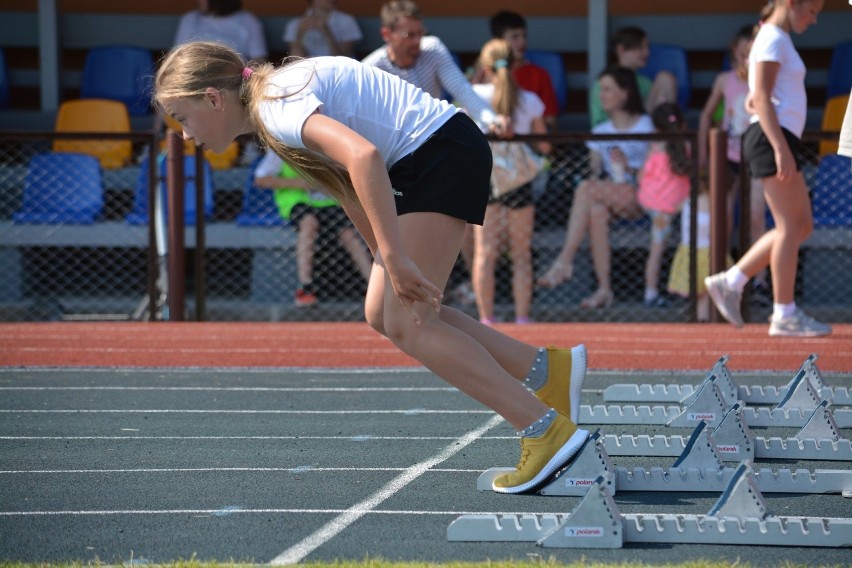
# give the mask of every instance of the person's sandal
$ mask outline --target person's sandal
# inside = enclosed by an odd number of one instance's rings
[[[570,281],[573,276],[573,268],[572,264],[568,264],[561,261],[555,261],[544,275],[537,279],[538,285],[545,288],[554,288],[565,282]]]
[[[590,309],[607,308],[611,306],[614,300],[614,296],[612,290],[598,289],[591,295],[582,300],[579,307],[586,309]]]

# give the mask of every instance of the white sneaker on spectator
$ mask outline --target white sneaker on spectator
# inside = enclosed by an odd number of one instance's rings
[[[742,294],[728,287],[724,272],[709,276],[704,279],[705,286],[708,294],[721,314],[725,319],[740,329],[744,324],[741,313],[741,308]]]
[[[822,323],[804,313],[801,309],[797,308],[793,314],[786,318],[778,318],[772,317],[770,321],[769,336],[811,337],[827,335],[831,333],[832,329],[830,325]]]

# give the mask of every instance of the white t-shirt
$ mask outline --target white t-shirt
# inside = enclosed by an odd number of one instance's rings
[[[838,154],[850,157],[852,157],[852,93],[850,93],[850,99],[845,114],[841,129]]]
[[[305,121],[315,110],[342,123],[368,140],[377,147],[388,169],[400,159],[420,146],[459,110],[448,103],[430,96],[406,81],[347,57],[338,56],[307,59],[282,68],[275,73],[266,92],[271,97],[283,97],[260,102],[260,116],[270,133],[287,145],[296,148],[306,148],[302,138],[302,129]]]
[[[346,13],[334,10],[328,16],[328,26],[331,33],[338,42],[356,42],[362,39],[362,33],[354,17]],[[318,30],[312,29],[306,32],[303,38],[302,43],[309,57],[332,55],[331,47],[325,35]],[[297,38],[298,28],[303,18],[299,17],[289,21],[285,28],[283,40],[289,44],[294,43]],[[309,10],[305,15],[310,15],[313,10]]]
[[[756,92],[756,65],[760,62],[777,62],[780,66],[771,97],[780,125],[800,138],[806,124],[807,100],[805,85],[806,66],[794,46],[789,34],[779,27],[765,22],[760,28],[753,42],[749,57],[748,79],[750,92]],[[756,114],[751,117],[752,122],[759,121]]]
[[[515,133],[522,135],[531,133],[533,120],[542,117],[545,109],[544,104],[536,94],[530,91],[520,90],[518,104],[514,111],[512,118]],[[473,85],[473,89],[486,103],[490,105],[494,95],[495,86],[491,83]]]
[[[414,65],[408,68],[397,67],[389,59],[386,46],[382,46],[363,59],[364,64],[377,67],[387,72],[400,77],[422,89],[437,98],[443,97],[443,89],[449,92],[478,124],[483,128],[494,120],[495,116],[490,108],[473,90],[470,83],[456,64],[446,46],[436,36],[425,36],[420,41],[420,54]]]
[[[627,159],[630,168],[638,170],[643,166],[649,150],[649,141],[639,140],[627,140],[623,141],[615,140],[593,140],[586,142],[586,146],[591,150],[600,154],[603,160],[603,168],[606,173],[612,175],[610,151],[617,147],[623,151]],[[592,128],[592,134],[638,134],[651,133],[655,131],[651,117],[643,114],[631,127],[625,130],[616,129],[610,119]]]
[[[191,41],[217,41],[231,46],[248,60],[262,58],[266,58],[268,54],[263,27],[259,19],[251,13],[243,10],[223,17],[208,15],[196,10],[185,14],[181,18],[175,40],[175,46]]]

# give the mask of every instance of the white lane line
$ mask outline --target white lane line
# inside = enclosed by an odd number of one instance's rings
[[[503,422],[502,416],[496,415],[489,419],[484,425],[460,438],[446,447],[438,454],[427,460],[413,466],[395,478],[371,496],[341,513],[316,531],[271,560],[271,565],[287,565],[299,563],[308,555],[341,532],[368,512],[373,510],[383,502],[397,493],[432,467],[445,461],[476,440],[489,430]]]
[[[117,413],[122,414],[265,414],[399,414],[413,415],[418,414],[492,414],[492,410],[432,410],[419,408],[411,409],[389,410],[279,410],[211,409],[0,409],[0,414],[50,414],[54,413],[65,414],[77,413],[82,414]]]
[[[289,473],[340,472],[398,472],[405,471],[409,468],[398,467],[394,468],[389,467],[379,468],[351,467],[330,467],[296,466],[294,467],[231,467],[209,468],[147,468],[125,469],[78,469],[56,470],[8,470],[0,471],[0,475],[4,474],[15,475],[38,474],[115,474],[138,473],[154,473],[235,472],[285,472]],[[481,473],[481,469],[434,468],[429,472],[454,473]]]
[[[208,436],[150,436],[137,435],[133,436],[0,436],[0,440],[19,441],[68,441],[97,440],[120,441],[147,440],[211,440],[215,441],[226,440],[326,440],[373,441],[393,441],[398,440],[407,441],[453,440],[457,438],[453,436],[385,436],[363,435],[339,436]],[[482,440],[518,439],[516,435],[510,436],[482,436]]]
[[[353,508],[347,509],[300,509],[270,508],[268,509],[239,509],[229,510],[229,514],[233,515],[250,514],[339,514],[356,513],[360,516],[369,514],[388,515],[437,516],[457,516],[473,514],[484,515],[532,515],[549,514],[545,512],[513,512],[501,511],[497,512],[479,511],[434,511],[412,510],[377,510],[368,508],[360,509]],[[0,511],[0,517],[59,516],[96,516],[119,515],[213,515],[217,513],[221,513],[222,509],[179,509],[157,510],[131,510],[68,510],[46,511]]]
[[[166,372],[171,375],[192,374],[232,374],[236,372],[251,374],[270,374],[274,373],[293,374],[318,374],[322,375],[333,374],[433,374],[422,366],[400,367],[294,367],[278,366],[256,367],[228,366],[210,367],[189,366],[171,367],[141,367],[119,366],[81,367],[57,366],[21,366],[19,367],[0,367],[0,373],[25,372],[29,374],[38,373],[57,373],[64,374],[70,372],[103,373],[135,374],[148,373],[161,373]]]
[[[19,386],[15,387],[0,387],[0,391],[137,391],[152,391],[222,392],[306,392],[310,393],[317,392],[335,392],[348,393],[371,392],[461,392],[453,387],[145,387],[123,386]]]

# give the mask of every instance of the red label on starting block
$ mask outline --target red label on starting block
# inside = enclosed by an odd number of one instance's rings
[[[716,418],[716,413],[688,413],[687,417],[690,421],[694,421],[707,420],[713,422]]]
[[[720,453],[739,453],[739,445],[718,445],[717,448]]]
[[[565,487],[589,487],[594,484],[595,480],[590,478],[565,478]]]
[[[565,527],[565,535],[569,537],[600,537],[604,536],[604,531],[602,527]]]

